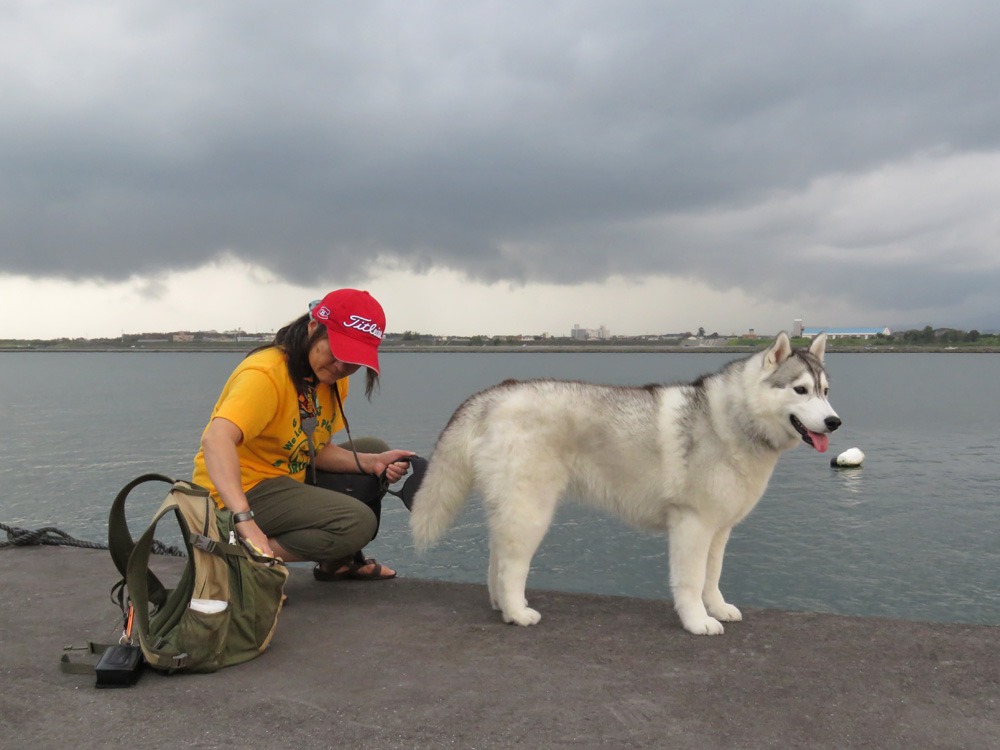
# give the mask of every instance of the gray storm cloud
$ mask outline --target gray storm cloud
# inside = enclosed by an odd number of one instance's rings
[[[947,302],[974,297],[1000,279],[996,261],[997,209],[1000,187],[982,165],[995,165],[1000,135],[1000,6],[994,3],[577,2],[145,3],[77,2],[19,3],[0,17],[0,272],[110,279],[196,266],[227,251],[300,283],[323,273],[350,281],[382,263],[450,267],[482,280],[585,282],[612,275],[674,274],[771,293],[820,280],[849,297],[881,299],[905,310],[916,287]],[[941,225],[925,226],[928,211]]]

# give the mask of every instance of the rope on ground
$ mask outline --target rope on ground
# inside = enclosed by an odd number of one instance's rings
[[[59,546],[67,546],[105,550],[109,549],[107,544],[76,539],[65,532],[53,527],[46,527],[36,530],[29,530],[0,523],[0,530],[7,533],[7,541],[0,540],[0,548],[10,547],[42,545]],[[154,538],[151,548],[152,554],[186,557],[186,552],[182,549],[172,545],[167,545]]]

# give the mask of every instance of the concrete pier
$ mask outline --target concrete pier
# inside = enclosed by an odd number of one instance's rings
[[[682,630],[669,602],[539,591],[528,594],[544,618],[532,629],[504,625],[488,605],[485,586],[397,578],[388,582],[314,583],[308,569],[294,568],[288,584],[289,601],[270,649],[259,659],[212,674],[164,676],[148,669],[135,688],[97,691],[93,677],[62,674],[58,665],[63,645],[116,640],[122,623],[107,593],[118,577],[107,552],[59,547],[0,549],[0,677],[0,746],[14,748],[297,748],[908,748],[1000,748],[1000,627],[922,623],[744,609],[745,621],[728,625],[722,637],[695,637]]]

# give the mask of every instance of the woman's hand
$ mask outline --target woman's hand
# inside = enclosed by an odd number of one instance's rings
[[[371,461],[370,472],[378,476],[384,472],[390,484],[395,483],[405,476],[409,468],[408,457],[415,455],[412,451],[396,449],[379,454],[368,454]]]
[[[236,532],[242,539],[250,544],[259,554],[269,557],[275,557],[275,554],[266,535],[261,530],[254,520],[249,520],[235,524]]]
[[[352,451],[331,443],[326,445],[316,456],[316,466],[319,470],[337,473],[358,473],[360,464],[361,473],[368,473],[379,477],[384,471],[390,483],[394,483],[406,475],[409,467],[406,459],[416,454],[412,451],[397,449],[379,453],[359,453],[356,461]]]

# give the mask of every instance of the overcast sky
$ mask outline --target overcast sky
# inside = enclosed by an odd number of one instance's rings
[[[275,330],[331,288],[368,288],[386,307],[389,330],[445,334],[568,333],[574,324],[628,335],[692,330],[776,332],[802,317],[807,326],[1000,326],[1000,2],[957,0],[552,1],[415,1],[7,0],[0,13],[0,338],[102,337],[132,332],[213,329]]]

